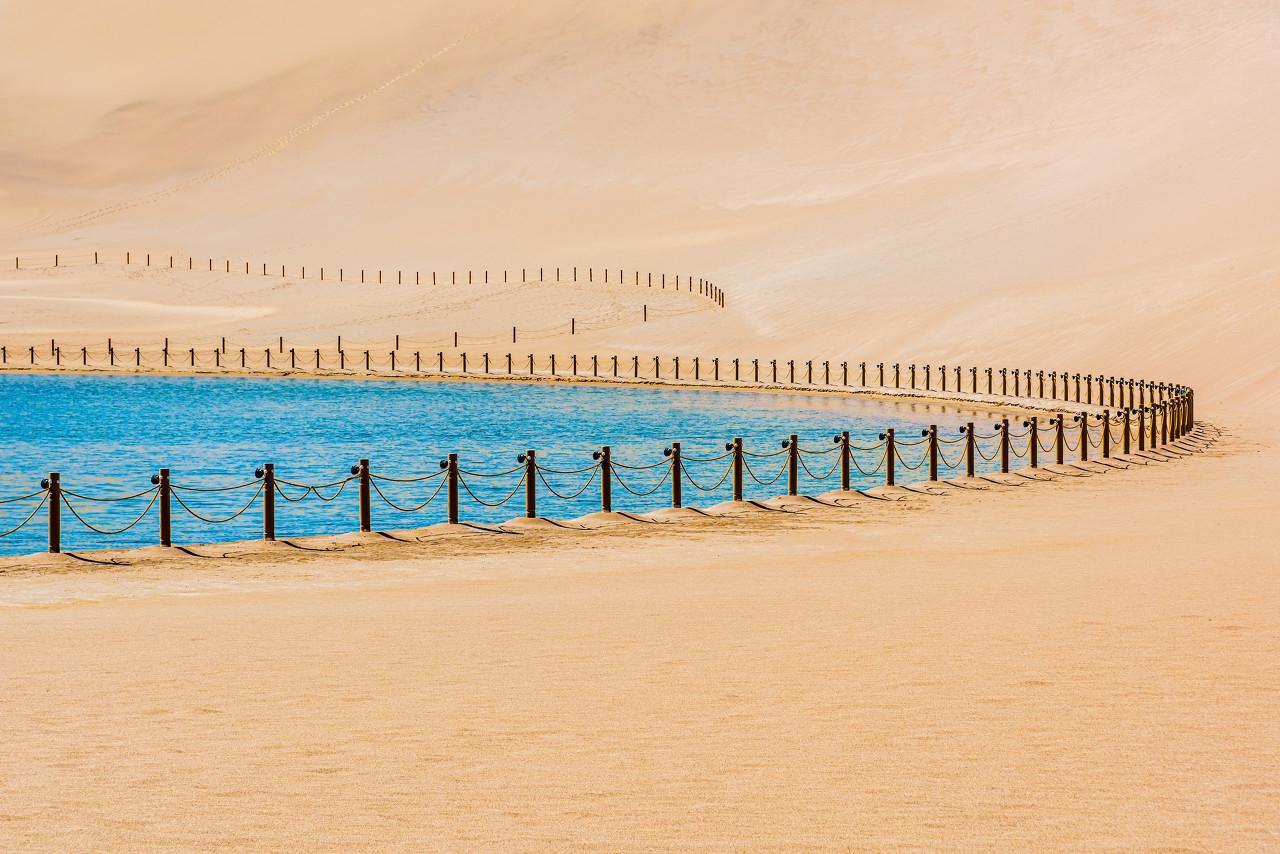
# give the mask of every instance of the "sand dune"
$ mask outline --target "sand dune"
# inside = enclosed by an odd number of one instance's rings
[[[735,292],[737,314],[758,338],[839,355],[852,350],[895,358],[1097,361],[1111,371],[1186,378],[1232,406],[1260,393],[1274,406],[1265,341],[1280,314],[1271,284],[1280,269],[1280,166],[1270,152],[1277,133],[1280,17],[1272,3],[1126,5],[1013,4],[907,10],[875,4],[697,4],[595,5],[563,1],[524,6],[381,3],[354,26],[339,6],[224,5],[217,16],[156,11],[147,5],[79,6],[68,28],[66,9],[30,4],[10,12],[10,32],[26,33],[0,62],[10,95],[0,98],[0,159],[7,173],[0,246],[16,250],[149,247],[337,266],[344,257],[372,258],[387,268],[511,268],[545,256],[585,265],[697,270]],[[56,64],[40,54],[56,29]]]
[[[0,776],[0,847],[24,850],[271,848],[483,849],[1274,850],[1276,737],[1275,415],[1280,412],[1280,157],[1280,10],[1274,2],[884,4],[869,2],[407,2],[227,2],[204,8],[123,2],[7,4],[0,64],[0,341],[233,336],[321,345],[340,333],[376,340],[530,324],[549,330],[540,347],[568,348],[567,317],[603,319],[583,342],[608,352],[778,353],[780,357],[1024,365],[1176,380],[1197,387],[1197,415],[1228,432],[1210,456],[1003,494],[965,493],[908,512],[623,534],[609,541],[542,542],[527,552],[461,557],[399,553],[367,544],[343,559],[250,554],[200,565],[136,556],[118,568],[63,563],[0,576],[1,714],[13,725]],[[88,257],[96,249],[333,268],[476,270],[555,264],[693,273],[723,285],[731,302],[637,324],[647,293],[563,284],[464,292],[121,266],[8,270],[12,258]]]

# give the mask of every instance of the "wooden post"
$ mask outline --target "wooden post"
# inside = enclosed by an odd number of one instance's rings
[[[973,422],[968,422],[962,429],[966,437],[965,458],[966,456],[966,476],[971,478],[975,476],[976,472],[976,458],[977,454],[976,439]]]
[[[46,498],[48,506],[48,553],[56,554],[61,552],[61,536],[60,513],[62,501],[62,492],[60,484],[60,473],[51,471],[41,485],[48,491]]]
[[[536,491],[537,469],[535,451],[531,449],[518,456],[518,461],[526,466],[525,478],[526,518],[536,518],[537,514],[536,503]]]
[[[602,447],[592,455],[600,463],[601,491],[601,511],[607,513],[612,512],[612,503],[611,499],[612,487],[611,448],[607,445]]]
[[[928,438],[929,476],[930,481],[938,481],[938,442],[937,429],[936,425],[931,425],[927,430],[922,431],[922,435]]]
[[[1122,446],[1124,455],[1130,454],[1131,442],[1131,410],[1125,409],[1123,412],[1123,441]]]
[[[1140,407],[1135,409],[1138,416],[1138,450],[1143,452],[1146,448],[1145,407]]]
[[[834,437],[834,441],[840,445],[840,479],[842,491],[849,491],[851,482],[851,472],[850,468],[851,454],[849,431],[846,430]]]
[[[1089,414],[1086,412],[1075,416],[1081,425],[1080,446],[1080,455],[1079,459],[1083,462],[1088,460],[1089,434],[1089,428],[1088,424]]]
[[[369,459],[361,459],[356,466],[352,467],[351,472],[358,477],[359,525],[360,532],[371,532],[371,484]]]
[[[672,507],[678,509],[682,506],[682,485],[683,473],[681,459],[681,446],[679,442],[674,442],[665,451],[666,456],[670,457],[672,469],[671,474],[672,489],[671,493]]]
[[[459,484],[458,457],[457,453],[449,453],[447,459],[441,462],[441,467],[446,470],[447,484],[447,518],[449,524],[459,524]]]
[[[1102,428],[1101,441],[1102,455],[1103,459],[1110,459],[1111,442],[1110,429],[1111,424],[1110,419],[1110,410],[1104,409],[1102,416]]]
[[[887,428],[884,432],[880,434],[880,439],[886,441],[886,457],[885,461],[886,469],[886,486],[895,486],[895,455],[894,428]]]
[[[999,423],[995,425],[999,433],[1001,468],[1001,473],[1008,473],[1010,464],[1010,451],[1009,420],[1006,418]]]
[[[170,472],[169,468],[161,468],[158,474],[152,477],[152,483],[158,486],[159,534],[160,545],[164,547],[171,547],[171,493]]]
[[[275,540],[275,495],[276,489],[274,471],[274,464],[265,462],[256,474],[263,480],[262,492],[263,498],[263,540],[271,541]]]
[[[790,434],[789,439],[783,442],[783,446],[788,452],[788,495],[794,496],[798,494],[799,451],[797,434]]]
[[[743,441],[741,437],[735,437],[732,442],[726,445],[726,450],[732,451],[732,479],[733,501],[743,501],[743,462],[744,458],[743,451]]]
[[[1056,434],[1055,438],[1056,448],[1056,463],[1061,466],[1064,462],[1065,446],[1065,425],[1063,416],[1060,411],[1052,420],[1056,427]]]
[[[1030,421],[1024,421],[1024,427],[1029,428],[1028,440],[1030,468],[1038,468],[1038,416],[1034,416]]]

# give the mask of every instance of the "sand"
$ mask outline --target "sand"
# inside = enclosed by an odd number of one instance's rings
[[[380,0],[355,19],[341,3],[221,3],[215,12],[126,1],[112,4],[10,4],[0,80],[0,343],[24,349],[57,337],[65,348],[209,343],[225,335],[249,345],[329,346],[338,333],[362,343],[503,335],[513,323],[538,330],[537,350],[1022,366],[1189,382],[1213,448],[1176,461],[1022,486],[739,518],[407,543],[339,537],[324,554],[228,546],[226,559],[137,552],[112,565],[33,558],[0,573],[1,848],[14,850],[457,849],[1275,850],[1279,846],[1276,518],[1280,240],[1280,14],[1271,2],[1082,5],[1070,2],[921,8],[869,3],[445,4]],[[459,271],[558,265],[693,274],[725,287],[728,309],[671,294],[651,322],[636,321],[650,295],[629,287],[320,285],[315,269]],[[287,266],[283,277],[121,266],[124,251]]]

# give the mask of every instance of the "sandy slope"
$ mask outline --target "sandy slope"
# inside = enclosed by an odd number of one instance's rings
[[[343,4],[219,4],[218,14],[161,12],[145,4],[21,4],[6,11],[7,30],[20,35],[0,59],[1,248],[18,251],[126,248],[326,265],[451,269],[569,263],[696,271],[730,288],[749,334],[835,356],[851,349],[900,359],[1095,362],[1119,373],[1183,377],[1234,404],[1259,393],[1276,404],[1274,364],[1264,343],[1280,315],[1273,285],[1280,266],[1280,162],[1274,157],[1280,96],[1280,14],[1273,3],[981,4],[916,9],[875,3],[603,3],[550,0],[536,4],[375,3],[354,22]]]
[[[674,529],[458,558],[366,546],[347,557],[301,562],[269,555],[193,567],[156,565],[0,577],[1,712],[13,732],[0,763],[0,847],[27,850],[217,848],[543,848],[834,847],[911,850],[1273,850],[1277,847],[1276,706],[1275,444],[1268,419],[1280,409],[1274,330],[1280,322],[1280,10],[1271,2],[881,4],[864,2],[421,3],[223,2],[207,9],[125,2],[6,4],[0,68],[0,257],[135,251],[313,266],[451,270],[570,264],[694,272],[728,288],[731,308],[635,325],[636,295],[561,289],[530,293],[321,289],[312,282],[85,268],[0,272],[0,338],[223,335],[324,344],[344,325],[369,338],[438,334],[444,312],[487,332],[530,310],[548,328],[580,310],[618,319],[590,340],[601,348],[1038,365],[1185,380],[1199,388],[1198,414],[1230,430],[1215,456],[1005,494],[965,492],[902,512]]]
[[[108,571],[74,566],[5,578],[6,611],[0,641],[9,652],[0,685],[0,708],[15,733],[0,761],[0,839],[20,850],[218,848],[599,850],[767,847],[887,850],[1273,850],[1277,842],[1277,618],[1280,592],[1268,541],[1256,534],[1270,512],[1258,493],[1234,488],[1244,472],[1263,490],[1276,488],[1276,466],[1247,435],[1229,436],[1210,456],[1003,491],[959,491],[898,506],[867,502],[850,511],[812,508],[799,518],[761,517],[588,536],[489,537],[483,553],[460,559],[439,548],[371,540],[351,553],[317,562],[284,548],[257,561],[153,562]]]

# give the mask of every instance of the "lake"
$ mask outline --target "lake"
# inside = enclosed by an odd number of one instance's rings
[[[741,435],[747,452],[772,455],[792,432],[806,451],[830,451],[834,434],[849,429],[854,445],[872,446],[886,427],[893,427],[904,441],[919,441],[921,428],[933,422],[949,438],[971,419],[987,434],[996,415],[936,402],[900,402],[841,396],[644,388],[608,385],[17,374],[0,376],[0,501],[38,491],[47,472],[58,471],[69,494],[63,513],[63,550],[130,547],[157,543],[156,506],[128,531],[111,537],[90,532],[69,510],[100,529],[121,528],[141,515],[152,496],[112,502],[88,501],[147,492],[157,469],[168,466],[177,496],[202,517],[227,517],[247,504],[255,493],[255,468],[273,462],[283,495],[277,499],[277,536],[348,532],[358,527],[356,484],[339,484],[359,459],[368,458],[375,476],[374,529],[417,527],[445,520],[444,494],[413,514],[393,509],[419,506],[435,492],[442,479],[401,481],[440,473],[440,459],[455,451],[465,472],[460,514],[465,521],[500,521],[523,514],[523,487],[505,507],[486,508],[514,490],[521,473],[490,479],[479,475],[515,469],[519,452],[535,448],[541,466],[564,471],[592,467],[592,451],[609,444],[618,467],[613,489],[615,510],[646,511],[670,504],[669,467],[625,469],[662,463],[664,447],[681,441],[689,477],[712,490],[704,493],[685,480],[684,505],[705,506],[730,498],[729,460],[699,461],[723,455],[726,441]],[[587,471],[573,474],[549,472],[539,485],[539,515],[570,519],[599,509],[599,481]],[[202,543],[257,538],[261,527],[260,497],[240,517],[217,526],[200,521],[174,502],[173,542]],[[837,454],[805,454],[799,491],[814,494],[839,487],[838,472],[817,480],[837,463]],[[0,554],[32,553],[47,547],[44,509],[24,528],[0,539]],[[19,524],[40,498],[0,503],[0,534]],[[765,482],[779,473],[786,456],[747,459],[754,473]],[[746,496],[764,498],[786,492],[785,475],[767,486],[747,478]],[[883,484],[883,471],[866,477],[853,470],[854,488]],[[857,455],[868,470],[883,456],[877,452]],[[901,448],[907,461],[919,460],[924,446]],[[315,494],[290,484],[336,484]],[[249,483],[239,491],[205,492],[200,490]],[[898,467],[899,482],[922,479]],[[567,495],[582,490],[574,499],[555,499],[549,488]],[[958,464],[960,444],[944,450]],[[996,463],[980,461],[979,471],[991,471]]]

